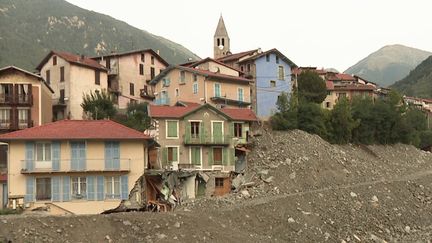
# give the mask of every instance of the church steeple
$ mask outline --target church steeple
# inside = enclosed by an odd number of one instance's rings
[[[230,51],[230,40],[225,25],[222,15],[221,14],[214,36],[214,57],[215,59],[228,55]]]

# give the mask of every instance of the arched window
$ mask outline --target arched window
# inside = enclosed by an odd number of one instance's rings
[[[217,45],[219,48],[220,44],[220,40],[221,39],[217,38]]]
[[[222,46],[225,46],[224,39],[223,37],[222,40]]]

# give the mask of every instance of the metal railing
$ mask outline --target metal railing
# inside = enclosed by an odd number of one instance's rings
[[[169,105],[170,101],[170,99],[168,98],[159,98],[154,101],[156,105]]]
[[[68,160],[55,160],[47,161],[25,160],[21,160],[21,173],[35,173],[58,172],[89,172],[93,171],[102,172],[109,172],[130,171],[130,165],[131,159],[123,158],[121,159],[116,159],[110,160],[100,159]]]
[[[195,134],[187,133],[183,136],[183,141],[185,145],[207,145],[205,144],[212,145],[229,145],[231,141],[231,136],[227,135],[210,135],[205,131],[200,131],[200,133],[199,134]]]

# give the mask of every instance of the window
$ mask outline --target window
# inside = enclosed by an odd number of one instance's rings
[[[222,40],[222,46],[225,46],[225,42],[223,37]]]
[[[134,83],[130,83],[130,95],[134,96],[134,92],[135,94],[134,89]]]
[[[243,73],[244,69],[244,66],[242,65],[241,67],[240,65],[240,69]]]
[[[29,110],[27,109],[18,109],[18,120],[19,124],[18,124],[20,127],[23,126],[27,127],[28,125],[29,114]]]
[[[155,76],[155,68],[153,67],[150,68],[151,75],[151,79],[153,79]]]
[[[139,64],[139,73],[140,75],[144,75],[144,65],[143,64]]]
[[[330,108],[330,102],[326,102],[326,108]]]
[[[283,66],[279,66],[278,69],[278,79],[281,80],[285,80],[284,68]]]
[[[36,200],[51,200],[51,178],[36,178]]]
[[[194,82],[198,81],[198,78],[196,74],[194,74],[193,77],[193,81],[196,81]]]
[[[279,64],[279,58],[280,57],[276,56],[276,63]]]
[[[201,147],[192,147],[190,148],[191,164],[196,165],[201,165]]]
[[[118,176],[108,176],[110,177],[105,177],[105,192],[106,198],[111,199],[116,199],[120,198],[120,177]]]
[[[247,64],[247,72],[250,72],[251,70],[251,65],[249,64]]]
[[[243,93],[244,95],[243,89],[244,88],[238,88],[238,100],[240,101],[244,101],[244,96]]]
[[[51,144],[49,143],[36,143],[36,147],[35,154],[36,161],[51,161]]]
[[[221,46],[220,45],[220,40],[221,39],[217,38],[217,47]]]
[[[221,85],[219,83],[215,83],[214,86],[214,96],[217,97],[221,97]]]
[[[13,84],[1,84],[0,87],[0,101],[3,102],[10,102],[12,98],[12,96]]]
[[[0,123],[1,123],[0,125],[3,126],[3,124],[4,124],[8,125],[10,122],[10,109],[0,109]]]
[[[64,74],[64,66],[63,66],[61,67],[60,68],[60,82],[64,82],[65,81]]]
[[[149,95],[148,90],[148,86],[146,85],[144,85],[143,90],[143,94],[145,95]]]
[[[169,163],[172,164],[172,162],[178,162],[178,147],[167,147],[167,158]]]
[[[178,121],[168,121],[170,120],[166,121],[166,126],[167,134],[166,138],[178,138]]]
[[[111,63],[109,58],[107,58],[106,61],[106,68],[109,69],[111,68]]]
[[[180,74],[180,83],[185,83],[185,71],[181,71]]]
[[[100,85],[100,71],[99,70],[95,70],[95,83],[96,85]]]
[[[276,87],[276,81],[272,80],[270,82],[270,87]]]
[[[179,90],[177,87],[175,90],[175,96],[178,97],[179,97]]]
[[[49,85],[50,83],[50,70],[46,70],[46,81]]]
[[[81,199],[86,197],[86,187],[87,189],[86,177],[73,177],[71,178],[72,184],[72,197],[76,199]]]
[[[141,62],[145,62],[145,53],[141,53]]]
[[[65,94],[65,90],[64,89],[60,89],[60,96],[59,101],[60,103],[64,103]]]
[[[240,138],[243,137],[242,129],[242,125],[244,124],[240,123],[234,123],[234,137]]]
[[[270,60],[270,55],[268,54],[266,54],[266,62],[269,62]]]
[[[57,56],[53,56],[53,64],[54,66],[57,65]]]
[[[193,94],[197,94],[198,92],[198,82],[194,82],[193,85]]]
[[[199,131],[200,123],[201,122],[190,122],[191,128],[191,137],[193,138],[197,138],[199,137],[200,129]]]
[[[213,148],[213,164],[216,165],[222,165],[222,157],[223,149],[218,147],[217,148]]]
[[[151,64],[154,65],[154,58],[155,60],[154,56],[151,56]]]
[[[215,187],[220,188],[224,186],[224,178],[215,178]]]

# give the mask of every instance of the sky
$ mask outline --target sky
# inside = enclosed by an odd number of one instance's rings
[[[299,66],[309,66],[329,68],[335,68],[341,72],[385,45],[400,44],[432,52],[432,23],[431,19],[432,1],[428,0],[325,0],[267,0],[263,1],[251,0],[222,0],[214,1],[192,0],[159,0],[149,1],[127,0],[66,0],[69,2],[83,8],[108,15],[136,27],[167,38],[184,46],[202,58],[213,56],[213,37],[220,15],[222,14],[231,42],[231,49],[233,53],[259,48],[265,51],[275,47]]]

